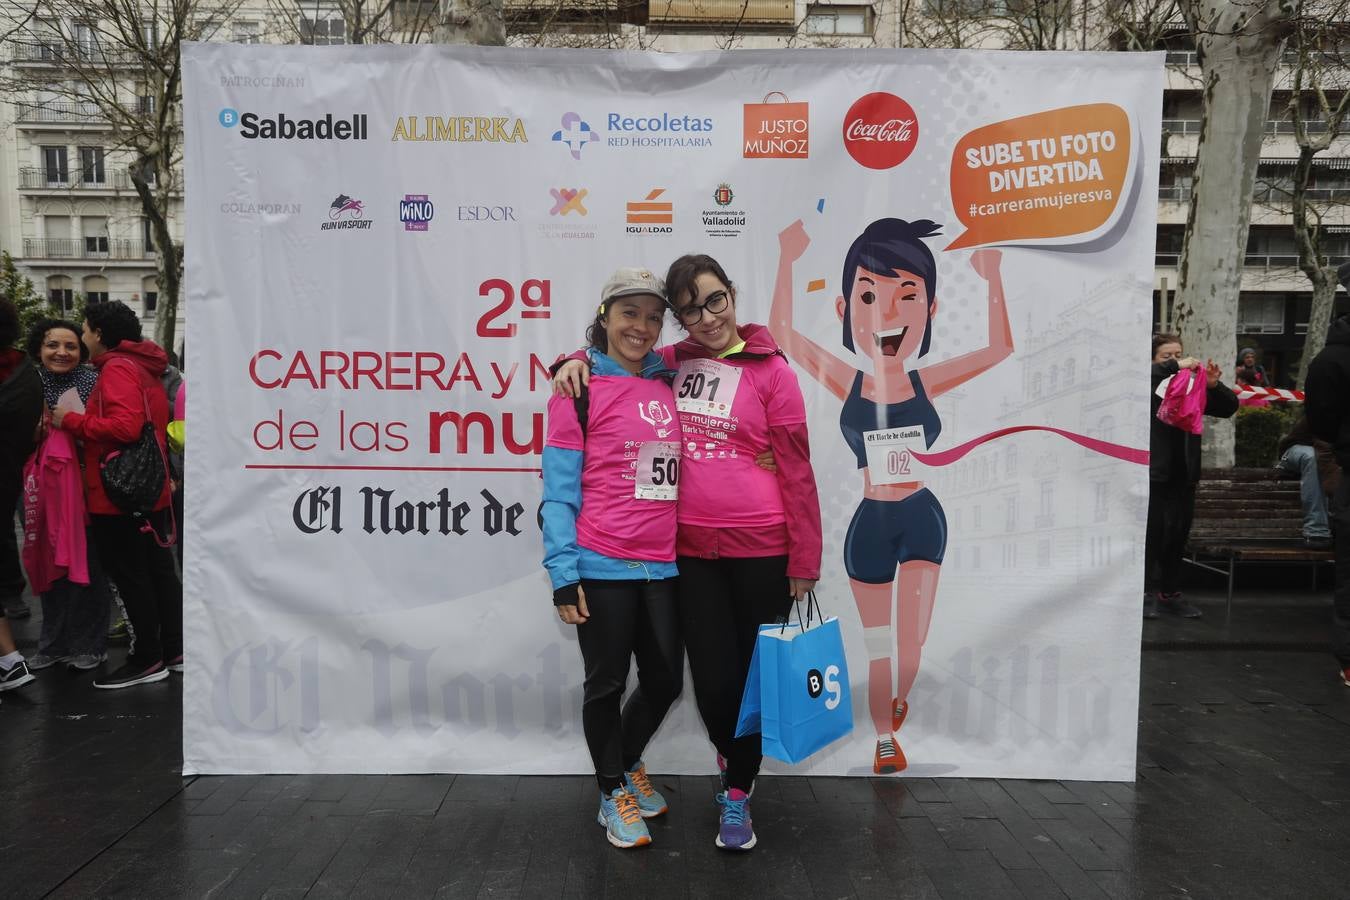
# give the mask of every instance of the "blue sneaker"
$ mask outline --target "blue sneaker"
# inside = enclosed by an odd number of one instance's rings
[[[615,789],[610,796],[601,795],[597,822],[606,828],[608,841],[616,847],[627,848],[651,844],[651,836],[642,818],[637,798],[624,787]]]
[[[726,792],[718,794],[717,801],[722,808],[720,816],[719,831],[715,844],[720,848],[738,850],[748,850],[753,848],[757,840],[753,830],[749,807],[749,795],[738,789],[733,788]]]
[[[625,773],[625,785],[629,793],[636,797],[642,818],[651,818],[667,812],[668,805],[664,797],[652,785],[646,773],[644,765],[640,760],[635,769]]]

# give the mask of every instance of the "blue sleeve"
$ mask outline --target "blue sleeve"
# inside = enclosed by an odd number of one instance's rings
[[[543,563],[550,576],[556,603],[559,590],[579,583],[576,522],[581,506],[581,477],[584,455],[582,451],[546,446],[542,453],[543,487],[542,521],[545,553]]]

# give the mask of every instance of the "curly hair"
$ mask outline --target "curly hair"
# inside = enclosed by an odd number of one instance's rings
[[[0,349],[12,346],[18,338],[20,331],[19,317],[17,307],[8,297],[0,294]]]
[[[134,312],[123,301],[113,300],[86,306],[85,318],[90,330],[99,332],[101,341],[105,348],[112,349],[123,341],[139,342],[144,340],[139,321]]]
[[[41,349],[49,332],[53,330],[69,330],[75,335],[79,350],[80,359],[82,363],[88,361],[88,350],[81,339],[82,330],[80,326],[70,321],[57,318],[48,317],[38,321],[31,326],[26,337],[25,348],[30,358],[36,362],[40,360]]]

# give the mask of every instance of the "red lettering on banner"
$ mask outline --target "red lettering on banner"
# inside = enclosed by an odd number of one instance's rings
[[[275,379],[269,382],[264,381],[258,376],[257,366],[259,359],[268,358],[278,360],[282,359],[282,355],[274,350],[264,349],[255,354],[249,362],[249,372],[251,380],[260,387],[266,389],[274,388],[282,384],[282,379]]]
[[[493,420],[484,412],[472,412],[465,414],[450,412],[433,412],[429,414],[429,453],[442,453],[441,446],[442,426],[448,423],[456,429],[456,453],[463,454],[468,452],[469,427],[475,423],[481,427],[483,452],[489,454],[493,453],[495,444]]]

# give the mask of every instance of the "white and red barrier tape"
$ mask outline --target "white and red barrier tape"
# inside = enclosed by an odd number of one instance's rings
[[[1279,401],[1291,401],[1302,402],[1305,398],[1304,392],[1295,390],[1269,388],[1247,385],[1236,385],[1232,388],[1238,399],[1263,398]]]

